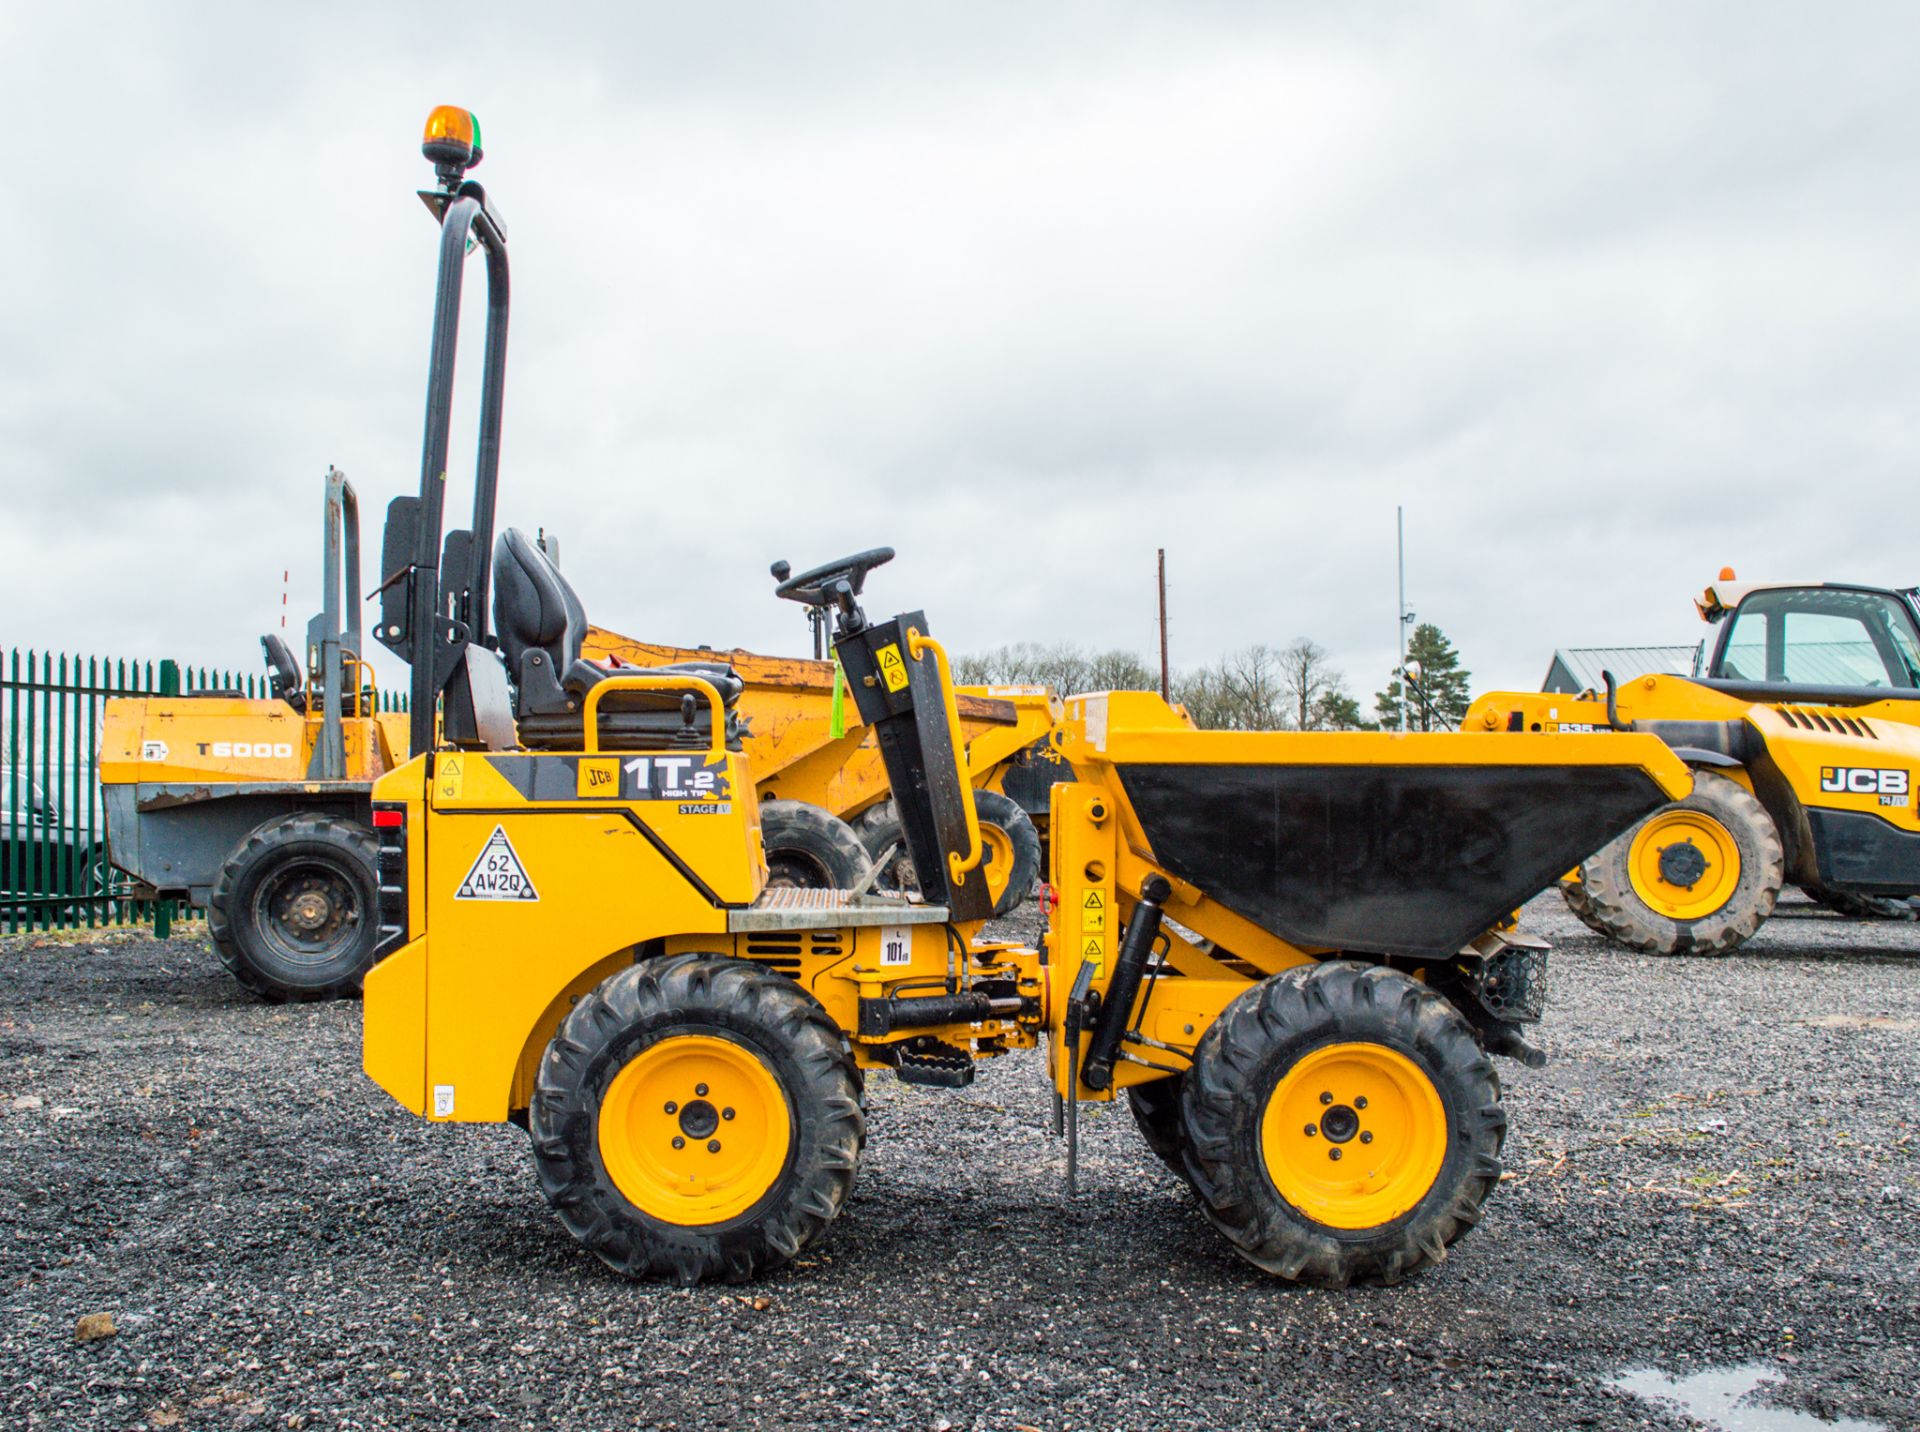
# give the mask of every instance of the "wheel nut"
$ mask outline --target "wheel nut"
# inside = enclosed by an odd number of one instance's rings
[[[695,1092],[697,1096],[702,1097],[706,1096],[709,1091],[708,1087],[704,1082],[696,1086]]]
[[[1342,1151],[1338,1146],[1330,1148],[1329,1153],[1330,1160],[1336,1161],[1340,1160],[1342,1156]]]
[[[1320,1096],[1320,1102],[1324,1105],[1330,1105],[1334,1102],[1332,1092],[1323,1092]]]
[[[1318,1133],[1318,1128],[1316,1124],[1312,1123],[1305,1124],[1304,1133],[1306,1137],[1315,1137]]]
[[[672,1115],[678,1112],[678,1104],[674,1101],[669,1101],[664,1105],[664,1110],[667,1115]]]
[[[1363,1131],[1360,1136],[1360,1141],[1364,1144],[1370,1144],[1373,1140],[1373,1134],[1369,1131]]]
[[[1366,1097],[1364,1095],[1355,1097],[1354,1104],[1355,1109],[1364,1109],[1369,1105]]]
[[[710,1153],[718,1153],[721,1148],[721,1143],[717,1139],[708,1141],[707,1148]]]
[[[722,1119],[731,1121],[735,1116],[735,1111],[729,1107],[722,1110]]]
[[[672,1147],[677,1150],[685,1147],[685,1138],[676,1134],[672,1140]]]

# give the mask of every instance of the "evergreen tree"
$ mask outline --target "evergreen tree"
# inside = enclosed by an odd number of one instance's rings
[[[1408,709],[1408,729],[1428,729],[1457,726],[1471,704],[1470,672],[1461,665],[1459,653],[1436,625],[1421,622],[1414,630],[1408,644],[1407,661],[1421,663],[1421,687]],[[1402,694],[1398,673],[1385,690],[1375,697],[1381,727],[1391,730],[1399,729]]]
[[[1342,731],[1374,729],[1373,723],[1365,720],[1357,700],[1343,691],[1336,690],[1323,693],[1316,702],[1309,729]]]

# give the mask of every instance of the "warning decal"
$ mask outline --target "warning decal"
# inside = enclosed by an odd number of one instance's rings
[[[879,670],[888,692],[898,692],[908,685],[908,675],[900,649],[897,644],[890,643],[879,648],[877,655]]]
[[[456,892],[455,899],[518,901],[538,901],[539,897],[502,826],[498,824]]]
[[[1097,889],[1091,889],[1086,892],[1081,909],[1082,916],[1081,925],[1082,931],[1086,933],[1104,933],[1106,926],[1106,905],[1104,892]]]

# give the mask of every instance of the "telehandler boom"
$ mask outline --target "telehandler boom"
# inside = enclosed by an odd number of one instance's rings
[[[1684,765],[1656,738],[1201,732],[1151,694],[1074,696],[1052,741],[1075,775],[1051,791],[1051,878],[1061,898],[1037,947],[982,938],[993,905],[946,654],[921,612],[872,621],[860,603],[874,551],[788,577],[776,592],[823,614],[862,720],[873,729],[921,887],[920,898],[768,887],[754,778],[731,712],[740,681],[714,663],[611,670],[580,658],[580,599],[532,543],[509,529],[493,550],[493,624],[516,690],[476,634],[490,546],[459,534],[439,551],[445,412],[432,397],[420,500],[395,507],[388,534],[412,551],[410,621],[387,633],[414,661],[416,725],[442,700],[441,736],[421,724],[414,758],[375,787],[383,959],[366,979],[364,1067],[398,1102],[433,1121],[523,1121],[542,1188],[567,1226],[605,1264],[633,1276],[743,1279],[795,1257],[843,1210],[865,1142],[862,1080],[882,1069],[916,1085],[964,1086],[980,1060],[1042,1046],[1072,1169],[1078,1105],[1127,1095],[1152,1146],[1188,1180],[1207,1215],[1244,1257],[1280,1276],[1329,1284],[1400,1277],[1444,1255],[1497,1184],[1506,1119],[1490,1054],[1540,1059],[1523,1036],[1545,994],[1545,946],[1513,929],[1509,912],[1579,856],[1688,787]],[[486,250],[490,288],[505,293],[506,241],[465,170],[477,137],[466,113],[443,107],[428,123],[443,238],[436,362],[450,361],[468,233]],[[480,477],[491,500],[503,336],[491,322]]]

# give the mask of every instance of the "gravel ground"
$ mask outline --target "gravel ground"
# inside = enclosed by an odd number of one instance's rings
[[[1602,945],[1553,901],[1537,902],[1528,924],[1558,941],[1544,1071],[1503,1063],[1513,1124],[1506,1183],[1449,1261],[1400,1287],[1318,1292],[1271,1282],[1232,1256],[1116,1108],[1084,1118],[1082,1197],[1069,1204],[1035,1059],[1004,1059],[964,1092],[913,1089],[876,1076],[868,1154],[849,1211],[798,1265],[747,1289],[627,1285],[579,1251],[542,1202],[519,1130],[428,1126],[398,1110],[359,1073],[357,1005],[272,1008],[243,996],[196,939],[0,940],[0,1110],[10,1154],[0,1167],[0,1425],[31,1428],[726,1427],[1073,1428],[1694,1426],[1675,1410],[1612,1386],[1627,1367],[1677,1375],[1758,1360],[1782,1373],[1764,1399],[1891,1428],[1920,1427],[1920,926],[1846,923],[1803,905],[1785,907],[1755,944],[1728,962],[1651,960]],[[81,1343],[76,1322],[109,1313],[116,1334]]]

